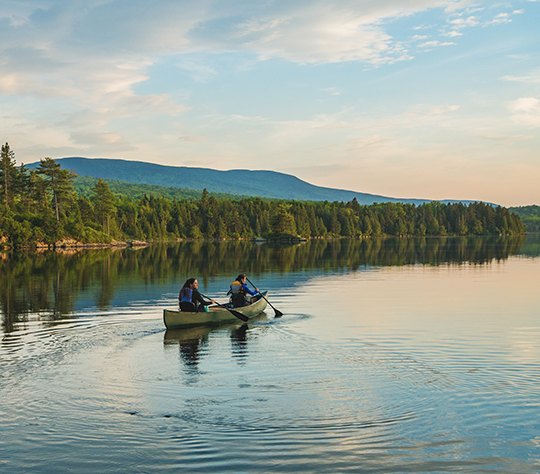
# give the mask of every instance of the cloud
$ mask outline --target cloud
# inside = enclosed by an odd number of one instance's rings
[[[517,141],[529,140],[536,137],[533,135],[513,135],[491,134],[477,134],[476,137],[479,138],[505,144],[512,144]]]
[[[532,97],[523,97],[509,103],[507,106],[512,115],[511,117],[514,122],[523,125],[536,128],[536,127],[540,127],[540,99]]]
[[[452,31],[446,32],[442,32],[441,34],[442,36],[451,37],[458,37],[463,35],[463,33],[453,30]]]
[[[457,43],[449,42],[440,42],[436,40],[432,40],[434,41],[429,41],[418,45],[419,48],[432,48],[436,47],[445,46],[455,45]]]
[[[92,147],[101,146],[105,145],[109,151],[129,151],[135,148],[127,142],[120,134],[114,133],[103,133],[81,132],[75,132],[71,134],[70,139],[75,145],[87,147],[91,146]]]
[[[381,148],[395,141],[394,139],[384,138],[377,134],[371,136],[360,138],[351,139],[347,142],[348,146],[346,150],[347,153],[355,153],[369,149]]]
[[[506,13],[500,13],[491,21],[486,24],[493,24],[495,25],[500,24],[509,23],[513,20],[510,19],[510,14]]]
[[[174,123],[175,127],[177,128],[180,133],[179,137],[178,138],[183,141],[195,143],[201,143],[206,141],[206,137],[198,135],[194,135],[184,129],[183,125],[178,123]]]
[[[255,4],[240,2],[165,0],[155,3],[132,0],[128,3],[124,0],[75,0],[54,2],[25,2],[19,7],[12,6],[12,12],[0,10],[0,16],[9,21],[4,48],[23,46],[29,50],[42,51],[50,58],[61,57],[56,53],[61,50],[68,63],[84,63],[87,58],[101,58],[114,63],[122,57],[127,63],[143,56],[152,64],[156,55],[201,52],[219,52],[246,51],[257,55],[260,60],[279,58],[294,62],[316,64],[349,61],[361,61],[373,64],[391,63],[409,58],[397,40],[385,31],[386,22],[430,9],[447,7],[450,0],[383,0],[379,2],[337,2],[318,0],[279,1]],[[213,72],[199,65],[183,64],[184,68],[206,75]]]
[[[213,68],[209,66],[198,61],[192,60],[183,59],[178,62],[178,67],[191,73],[193,79],[198,82],[205,83],[217,76],[217,71]]]
[[[474,16],[470,16],[466,18],[459,17],[452,20],[449,20],[449,23],[456,29],[460,29],[477,26],[479,23],[478,19]]]
[[[450,112],[458,110],[461,107],[457,105],[452,105],[450,106],[442,106],[434,107],[428,110],[428,115],[441,115],[447,112]]]
[[[441,30],[441,36],[450,37],[457,37],[462,36],[465,29],[477,27],[483,27],[506,24],[512,22],[511,16],[524,13],[524,10],[514,10],[510,12],[499,12],[492,18],[492,8],[488,9],[481,7],[475,7],[473,6],[465,8],[464,4],[460,12],[455,3],[453,9],[446,9],[449,13],[446,27]],[[502,8],[504,5],[495,5],[495,8]]]
[[[526,76],[514,76],[508,75],[503,77],[502,79],[506,81],[517,82],[525,83],[534,84],[540,83],[540,72],[539,74]]]

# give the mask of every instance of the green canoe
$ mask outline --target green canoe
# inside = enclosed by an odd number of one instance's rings
[[[219,306],[210,306],[208,312],[188,312],[176,310],[170,310],[164,309],[163,314],[164,324],[169,329],[205,325],[216,325],[232,321],[242,322],[230,312],[224,308]],[[266,300],[268,292],[263,292],[264,298],[259,294],[253,297],[250,305],[234,308],[235,311],[241,313],[251,319],[262,313],[268,304]]]

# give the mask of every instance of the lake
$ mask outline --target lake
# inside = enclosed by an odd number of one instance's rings
[[[0,471],[12,473],[162,473],[257,473],[420,472],[527,473],[540,472],[540,236],[534,235],[510,237],[475,237],[312,240],[302,244],[279,245],[244,242],[189,242],[154,245],[140,249],[0,253],[1,304],[0,387]],[[224,303],[229,285],[240,271],[269,296],[271,303],[284,314],[278,319],[270,307],[253,322],[167,331],[162,322],[163,308],[176,308],[179,288],[188,277],[198,277],[201,292]]]

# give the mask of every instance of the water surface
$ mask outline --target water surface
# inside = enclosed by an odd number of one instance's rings
[[[538,472],[540,468],[540,325],[539,321],[540,239],[532,237],[334,240],[279,247],[242,242],[161,244],[138,250],[102,250],[60,254],[53,252],[3,253],[0,262],[2,325],[0,356],[0,470],[7,472],[330,472]],[[162,309],[175,307],[178,289],[186,278],[196,276],[204,293],[225,301],[229,282],[243,270],[258,287],[270,290],[272,304],[285,315],[276,319],[271,308],[254,322],[167,332],[162,324]]]

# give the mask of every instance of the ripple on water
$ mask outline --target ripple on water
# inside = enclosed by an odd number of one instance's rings
[[[8,370],[15,381],[3,386],[2,395],[22,393],[24,402],[1,425],[15,436],[23,423],[25,436],[32,446],[26,467],[43,469],[54,456],[59,467],[70,467],[84,473],[91,464],[96,471],[106,470],[122,459],[127,469],[199,472],[238,472],[257,465],[265,472],[358,472],[359,462],[365,472],[447,472],[453,470],[481,471],[487,460],[468,454],[473,437],[476,443],[497,443],[477,436],[483,429],[523,421],[523,413],[509,416],[499,409],[513,391],[522,407],[532,400],[521,391],[534,389],[534,380],[525,380],[537,366],[533,363],[512,372],[510,364],[503,368],[487,365],[495,350],[464,360],[457,343],[405,351],[397,341],[351,338],[338,341],[321,340],[293,329],[291,324],[268,319],[246,327],[235,325],[225,328],[183,331],[179,335],[163,331],[160,321],[131,322],[88,318],[50,327],[17,332],[3,342],[2,350],[9,355]],[[62,452],[77,452],[84,449],[85,465],[57,456]],[[501,467],[508,466],[511,459],[500,456]]]

